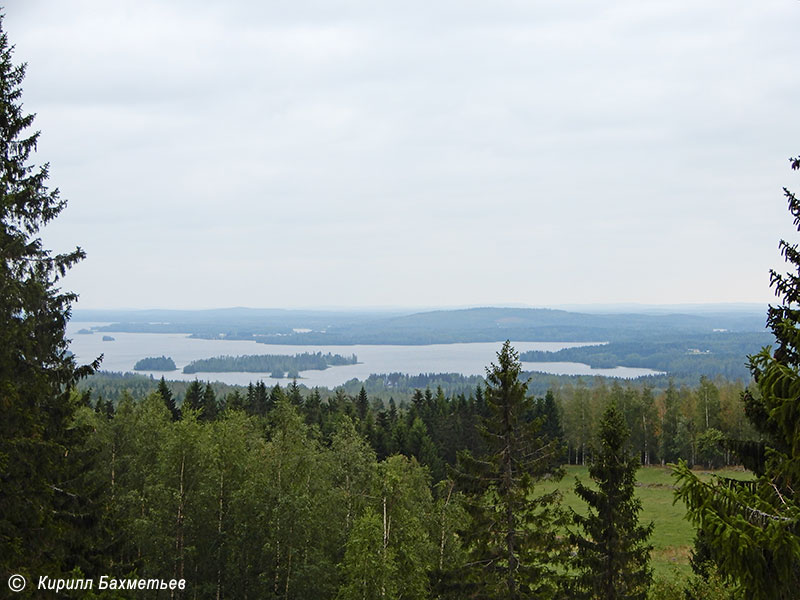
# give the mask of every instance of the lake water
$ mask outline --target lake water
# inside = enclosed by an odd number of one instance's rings
[[[484,375],[486,365],[495,360],[503,342],[485,343],[464,343],[409,346],[388,345],[318,346],[267,345],[245,340],[216,340],[194,339],[185,334],[166,334],[107,332],[96,332],[92,334],[78,334],[77,330],[105,324],[101,323],[69,322],[67,329],[68,337],[72,339],[70,349],[77,357],[79,363],[87,363],[103,353],[102,370],[120,372],[133,371],[134,364],[142,358],[162,355],[172,357],[179,370],[171,372],[138,372],[159,378],[163,375],[170,380],[207,380],[244,385],[263,379],[269,386],[279,382],[287,383],[286,379],[274,379],[267,373],[211,373],[183,374],[182,370],[190,361],[224,355],[283,354],[290,355],[306,352],[319,352],[346,355],[356,354],[360,364],[331,367],[323,371],[302,371],[300,382],[310,387],[317,386],[333,388],[353,378],[364,380],[371,374],[398,372],[410,374],[452,372],[467,375]],[[610,369],[592,369],[587,365],[576,363],[535,363],[525,362],[522,368],[556,374],[601,375],[625,378],[632,378],[658,373],[648,369],[621,367]],[[555,342],[511,342],[517,351],[538,350],[556,351],[563,348],[590,345],[585,343]],[[103,335],[113,336],[114,341],[103,341]]]

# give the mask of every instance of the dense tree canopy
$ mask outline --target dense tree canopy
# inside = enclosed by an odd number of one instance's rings
[[[148,357],[138,360],[134,365],[133,369],[136,371],[173,371],[177,369],[173,359],[171,357],[162,356],[158,357]]]
[[[45,249],[39,235],[41,228],[54,219],[66,206],[57,189],[47,189],[48,165],[36,166],[30,162],[40,134],[31,130],[35,116],[24,113],[21,98],[25,66],[13,64],[11,47],[0,18],[0,456],[0,573],[12,568],[49,568],[52,574],[71,567],[75,556],[69,556],[63,542],[70,529],[82,523],[74,502],[81,492],[69,476],[68,450],[77,432],[70,426],[77,399],[69,394],[77,379],[97,366],[78,367],[67,350],[65,328],[75,296],[58,288],[63,275],[85,255],[81,249],[59,255]]]

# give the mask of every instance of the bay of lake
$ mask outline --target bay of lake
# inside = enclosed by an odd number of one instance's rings
[[[289,383],[287,379],[274,379],[267,373],[245,373],[237,372],[185,374],[181,371],[190,361],[226,355],[282,354],[291,355],[306,352],[317,352],[357,356],[359,364],[331,367],[323,371],[303,371],[298,382],[310,387],[318,386],[332,388],[354,378],[364,380],[371,374],[399,372],[414,375],[424,373],[460,373],[466,375],[485,375],[485,367],[495,360],[503,342],[418,345],[291,346],[262,344],[246,340],[193,339],[186,334],[161,334],[114,332],[76,333],[104,323],[69,322],[66,336],[71,339],[70,349],[76,356],[79,364],[85,364],[104,354],[100,370],[116,372],[133,372],[134,363],[145,357],[168,356],[174,360],[179,370],[170,372],[139,371],[138,373],[174,380],[201,380],[243,385],[261,380],[269,385]],[[556,374],[601,375],[625,378],[634,378],[658,373],[649,369],[622,367],[610,369],[593,369],[582,363],[554,362],[535,363],[524,362],[523,369]],[[554,342],[511,342],[518,352],[533,350],[556,351],[563,348],[590,345],[586,343]],[[105,335],[113,337],[114,341],[102,341]]]

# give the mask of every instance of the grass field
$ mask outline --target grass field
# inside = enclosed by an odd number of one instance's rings
[[[694,536],[694,528],[685,518],[686,510],[683,502],[674,503],[674,480],[668,467],[652,466],[638,469],[636,494],[642,500],[642,511],[639,516],[643,523],[654,522],[654,531],[650,541],[654,547],[652,555],[652,564],[656,576],[670,578],[687,576],[691,573],[689,558]],[[556,487],[562,492],[564,505],[582,514],[586,514],[586,504],[574,494],[575,477],[585,484],[589,483],[588,468],[579,466],[566,466],[566,476],[557,483],[548,484],[542,483],[537,487],[538,491],[548,491]],[[702,479],[710,481],[712,474],[739,479],[748,479],[751,473],[741,470],[721,470],[717,471],[695,470]]]

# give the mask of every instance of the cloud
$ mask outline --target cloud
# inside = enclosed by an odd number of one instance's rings
[[[38,158],[51,162],[52,179],[71,203],[46,238],[59,247],[85,245],[91,256],[70,281],[87,306],[153,305],[178,306],[361,304],[467,304],[487,301],[514,302],[629,301],[645,302],[760,301],[770,298],[763,275],[773,263],[777,238],[788,234],[779,187],[792,184],[786,161],[800,132],[793,113],[799,85],[790,76],[798,7],[774,0],[755,4],[743,2],[459,2],[386,4],[362,2],[84,2],[73,3],[26,2],[7,8],[4,26],[16,47],[16,60],[30,63],[23,98],[43,132]],[[200,299],[186,288],[199,277],[212,282]],[[157,303],[148,300],[156,276],[163,294]],[[326,297],[315,301],[323,281]]]

